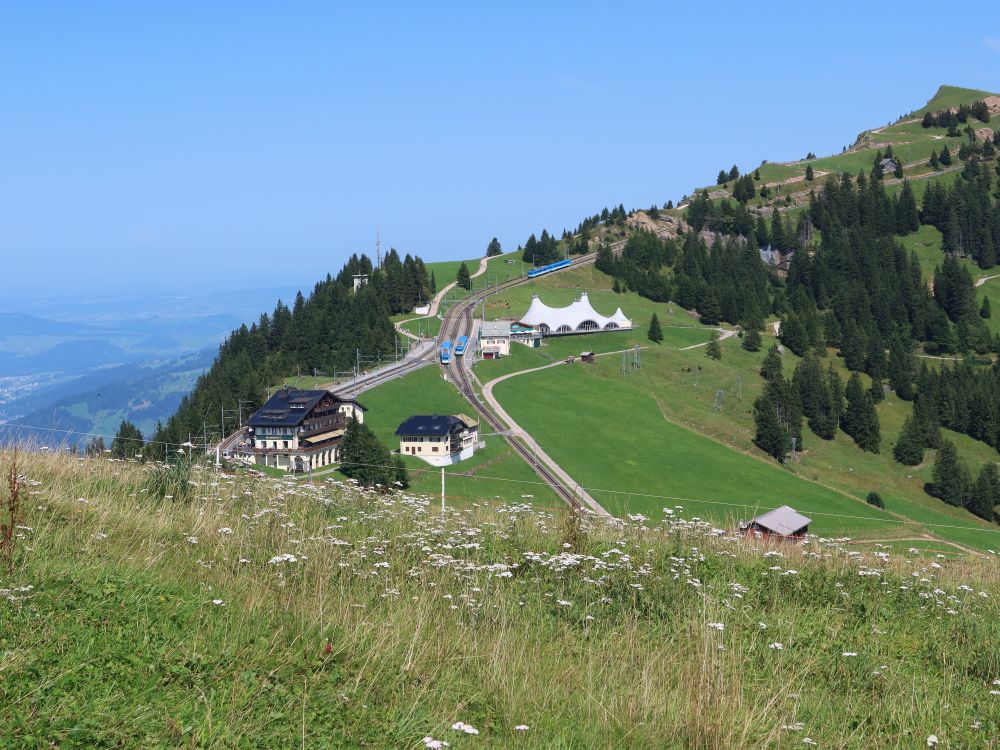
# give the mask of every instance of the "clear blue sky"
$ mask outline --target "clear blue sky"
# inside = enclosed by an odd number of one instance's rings
[[[877,3],[535,3],[351,3],[251,3],[6,3],[0,13],[0,255],[0,294],[63,291],[98,294],[129,287],[179,288],[192,276],[201,285],[310,284],[354,251],[373,251],[376,222],[386,243],[429,260],[479,256],[495,234],[509,250],[543,227],[558,232],[608,204],[640,207],[678,197],[713,178],[720,168],[840,151],[860,131],[923,105],[941,82],[1000,91],[1000,11],[995,3],[881,5]]]

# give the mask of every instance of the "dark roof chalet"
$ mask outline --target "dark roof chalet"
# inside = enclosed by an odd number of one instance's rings
[[[328,390],[301,390],[289,388],[281,388],[256,412],[252,415],[247,424],[252,427],[296,427],[308,418],[326,396],[331,400],[330,408],[348,403],[352,404],[361,411],[366,411],[365,407],[350,399],[340,399]]]
[[[435,414],[436,415],[414,415],[405,420],[397,429],[395,435],[403,437],[426,436],[435,436],[439,437],[449,435],[454,430],[475,429],[476,423],[467,417]]]

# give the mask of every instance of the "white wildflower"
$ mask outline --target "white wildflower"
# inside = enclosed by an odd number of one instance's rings
[[[459,731],[467,734],[474,735],[479,735],[479,730],[470,725],[466,724],[460,721],[453,724],[451,728],[455,731]]]
[[[783,644],[779,642],[776,642],[769,644],[769,648],[773,650],[783,650],[784,648]]]
[[[711,622],[706,624],[709,627],[715,629],[719,631],[723,631],[725,627],[724,623],[718,622]]]
[[[938,737],[932,734],[927,737],[926,743],[927,747],[933,748],[937,746],[939,742]]]

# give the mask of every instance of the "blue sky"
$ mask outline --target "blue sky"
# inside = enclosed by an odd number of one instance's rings
[[[544,227],[559,232],[605,206],[641,207],[674,199],[713,178],[720,168],[840,151],[857,133],[922,105],[942,82],[1000,92],[1000,11],[994,3],[966,3],[959,15],[938,4],[842,4],[719,3],[566,3],[418,4],[261,3],[6,3],[0,13],[0,253],[4,258],[0,290],[6,297],[57,292],[86,297],[127,289],[310,284],[356,251],[373,251],[376,223],[386,244],[431,260],[481,255],[493,234],[509,249]]]

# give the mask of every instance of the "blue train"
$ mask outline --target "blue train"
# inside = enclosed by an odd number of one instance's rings
[[[570,266],[573,261],[566,259],[537,268],[530,270],[527,275],[530,279],[548,273]]]
[[[450,364],[451,358],[452,344],[450,340],[447,340],[442,343],[440,353],[440,360],[442,364]]]
[[[454,349],[454,353],[456,357],[461,356],[465,353],[468,343],[468,337],[463,335],[458,338],[455,345]]]

